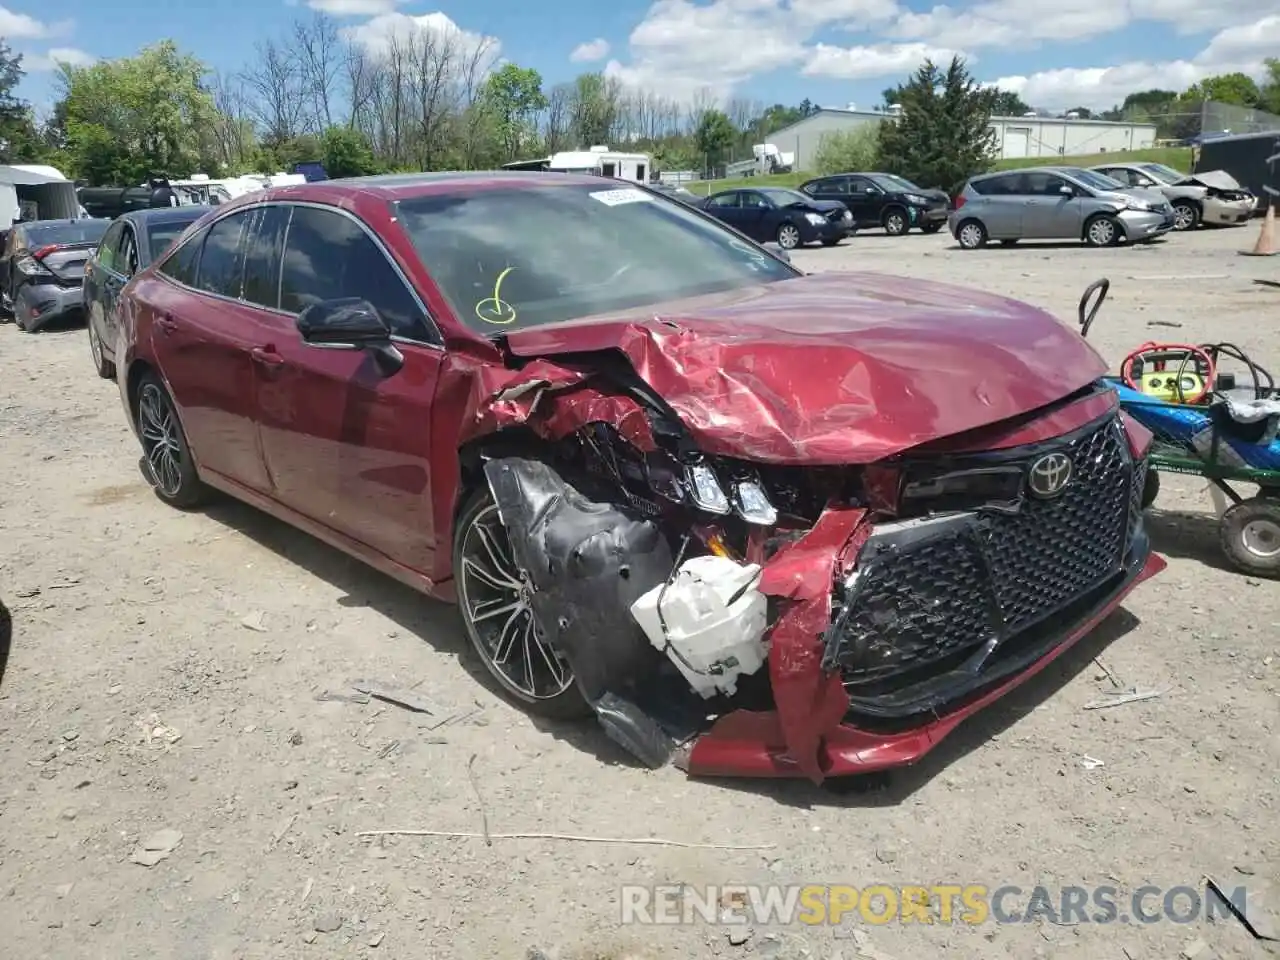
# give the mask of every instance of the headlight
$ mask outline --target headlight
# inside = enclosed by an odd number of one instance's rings
[[[910,203],[915,205],[926,206],[929,204],[929,200],[923,196],[912,194],[908,194],[905,199]]]
[[[811,225],[820,226],[826,224],[827,220],[823,215],[816,213],[806,213],[806,219]]]
[[[707,512],[720,515],[728,514],[731,508],[728,498],[720,484],[713,469],[704,463],[690,465],[686,474],[691,498],[696,506]]]
[[[1132,197],[1122,197],[1122,203],[1125,209],[1148,212],[1152,209],[1149,203]]]
[[[32,257],[27,256],[19,259],[16,264],[19,270],[28,275],[33,276],[51,276],[52,272],[48,268]]]
[[[777,522],[778,516],[776,508],[772,505],[758,480],[743,480],[734,485],[734,506],[738,514],[748,523],[771,526]]]

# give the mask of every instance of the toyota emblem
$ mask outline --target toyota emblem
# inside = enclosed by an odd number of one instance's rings
[[[1067,487],[1071,479],[1073,468],[1071,459],[1063,453],[1055,452],[1041,457],[1034,461],[1028,473],[1028,487],[1032,495],[1041,499],[1049,499],[1059,496]]]

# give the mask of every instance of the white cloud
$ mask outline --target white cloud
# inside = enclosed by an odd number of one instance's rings
[[[587,63],[594,62],[604,59],[610,51],[610,44],[604,38],[598,38],[579,44],[570,54],[570,61],[576,63]]]
[[[9,42],[28,39],[47,39],[65,36],[73,30],[74,22],[69,19],[52,23],[46,23],[26,14],[14,12],[0,5],[0,37]]]
[[[393,12],[380,14],[359,25],[341,29],[343,36],[376,54],[386,52],[393,39],[399,43],[412,45],[413,41],[428,36],[453,45],[459,57],[459,64],[470,63],[472,58],[479,55],[482,69],[490,69],[498,62],[501,46],[496,38],[464,30],[441,11],[414,16]]]
[[[41,54],[23,53],[22,67],[29,72],[43,72],[57,70],[62,63],[75,67],[89,66],[96,62],[98,58],[91,54],[76,48],[55,47]]]
[[[880,44],[843,48],[820,43],[812,49],[812,55],[801,72],[806,76],[845,79],[863,79],[894,75],[904,75],[913,72],[927,59],[943,64],[949,63],[953,56],[962,55],[959,51],[928,46],[922,43]]]
[[[961,10],[948,6],[938,6],[926,13],[903,12],[890,30],[890,35],[896,39],[916,41],[953,48],[969,48],[1007,46],[1015,43],[1027,45],[1045,40],[1070,41],[1105,34],[1124,27],[1130,20],[1128,3],[1122,0],[989,0]]]
[[[352,16],[364,16],[375,17],[393,12],[405,0],[307,0],[306,7],[337,17]],[[290,5],[296,5],[297,0],[285,0]]]
[[[1131,92],[1155,88],[1179,91],[1208,76],[1239,71],[1258,78],[1263,76],[1263,59],[1277,53],[1277,40],[1280,36],[1280,14],[1260,18],[1254,22],[1221,30],[1198,55],[1191,59],[1159,62],[1139,61],[1104,67],[1068,68],[1040,72],[1025,76],[1002,77],[993,82],[1001,88],[1016,92],[1026,101],[1040,107],[1059,108],[1078,106],[1104,109],[1122,101]]]

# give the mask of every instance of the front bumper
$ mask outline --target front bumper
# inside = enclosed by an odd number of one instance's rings
[[[927,207],[912,207],[910,211],[912,223],[921,226],[946,222],[951,212],[947,204],[940,204]]]
[[[1014,513],[960,512],[940,524],[974,529],[920,533],[935,522],[873,525],[861,510],[828,511],[804,539],[801,553],[770,560],[761,589],[786,600],[772,633],[769,666],[776,709],[728,713],[694,743],[687,762],[690,774],[713,776],[806,777],[812,779],[872,772],[918,761],[961,722],[1043,670],[1106,618],[1136,585],[1165,568],[1142,529],[1141,502],[1146,456],[1134,457],[1134,447],[1144,443],[1118,421],[1113,406],[1098,420],[1104,399],[1097,397],[1079,403],[1089,422],[1056,438],[974,458],[1008,463],[1052,449],[1067,450],[1082,472],[1078,490],[1052,501],[1027,501]]]
[[[1257,201],[1252,198],[1245,200],[1228,201],[1210,197],[1203,200],[1201,222],[1206,224],[1227,225],[1237,225],[1245,223],[1250,220],[1253,215]]]
[[[822,225],[816,225],[806,220],[805,225],[811,232],[805,236],[806,243],[818,240],[836,240],[845,238],[853,234],[857,229],[851,215],[847,214],[835,219],[828,217]]]
[[[1168,212],[1126,210],[1118,215],[1125,228],[1127,239],[1131,242],[1141,241],[1166,234],[1174,229],[1177,220],[1171,208]]]
[[[82,315],[84,308],[82,287],[27,283],[20,287],[14,309],[21,312],[28,330],[35,330],[50,322]]]

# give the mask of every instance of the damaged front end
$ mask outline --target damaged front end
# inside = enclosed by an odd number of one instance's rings
[[[538,443],[483,455],[483,475],[506,533],[538,637],[572,673],[578,690],[611,738],[652,768],[673,761],[699,775],[829,777],[867,772],[916,761],[963,719],[1051,662],[1111,611],[1134,585],[1162,568],[1141,526],[1147,437],[1131,432],[1106,387],[1090,387],[1035,415],[914,449],[871,464],[793,466],[706,455],[653,395],[586,378],[521,410],[522,426],[534,428]]]

